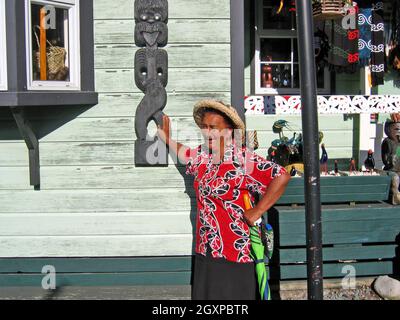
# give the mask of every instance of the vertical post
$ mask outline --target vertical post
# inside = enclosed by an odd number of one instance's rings
[[[244,0],[230,0],[230,6],[231,12],[230,16],[231,30],[231,103],[236,109],[240,117],[245,121],[244,110],[244,45],[245,41],[244,34]]]
[[[371,114],[359,113],[359,141],[358,164],[358,168],[361,168],[365,159],[366,159],[369,149],[372,149],[376,163],[376,167],[382,166],[381,157],[380,143],[384,133],[382,124],[381,127],[375,123],[371,123]],[[371,86],[371,74],[370,69],[367,65],[363,68],[361,68],[360,72],[361,76],[360,87],[361,94],[365,96],[369,96],[373,94]]]
[[[321,209],[320,194],[319,142],[318,131],[318,117],[317,104],[316,81],[316,72],[314,50],[314,38],[311,1],[296,0],[298,33],[298,40],[300,71],[301,94],[302,108],[302,124],[304,147],[304,170],[306,225],[307,259],[308,299],[313,300],[323,300],[322,249]]]
[[[47,42],[46,27],[46,10],[43,8],[41,8],[40,13],[40,50],[39,48],[40,56],[40,80],[43,81],[47,80],[47,55],[46,50],[47,45],[46,40]]]

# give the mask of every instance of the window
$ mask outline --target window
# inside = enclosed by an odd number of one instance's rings
[[[291,1],[286,1],[284,6],[279,12],[279,7],[280,1],[268,0],[258,0],[257,21],[256,42],[255,47],[256,51],[255,58],[255,94],[298,94],[300,90],[299,63],[298,58],[296,22],[296,13],[294,9],[290,4]],[[325,69],[321,69],[317,74],[317,84],[319,93],[329,93],[329,72]]]
[[[0,90],[3,91],[7,90],[8,86],[7,69],[7,56],[6,49],[7,51],[6,42],[6,33],[5,10],[5,0],[0,0]]]
[[[42,0],[25,0],[27,3],[26,10],[27,22],[26,26],[27,48],[27,76],[28,90],[80,90],[80,37],[79,14],[79,0],[48,1]]]

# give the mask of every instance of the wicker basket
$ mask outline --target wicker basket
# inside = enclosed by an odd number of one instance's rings
[[[47,40],[48,45],[46,54],[47,56],[47,80],[53,80],[59,78],[59,75],[64,72],[68,69],[65,65],[65,60],[67,52],[65,48],[53,45]],[[40,43],[37,35],[35,30],[35,35],[37,43],[39,50],[35,53],[34,66],[34,71],[40,73]]]
[[[315,0],[317,1],[313,1],[313,15],[315,19],[320,20],[327,20],[336,19],[344,16],[345,15],[344,8],[344,1],[342,0]]]

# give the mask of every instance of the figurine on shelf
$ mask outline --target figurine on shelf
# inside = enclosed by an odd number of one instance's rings
[[[355,160],[352,158],[351,157],[349,171],[349,175],[351,175],[355,174],[356,170]]]
[[[324,144],[321,144],[322,154],[320,160],[321,169],[321,173],[324,173],[324,175],[327,175],[327,169],[328,155],[326,151],[325,146]]]
[[[282,75],[282,78],[281,83],[282,87],[291,87],[291,74],[289,65],[285,65]]]
[[[297,172],[297,170],[296,169],[293,165],[290,171],[290,174],[292,177],[296,176]]]
[[[270,64],[263,64],[262,66],[261,85],[262,87],[267,88],[272,88],[273,86],[272,72],[272,68]],[[266,61],[272,61],[272,57],[271,56],[267,56],[266,59]]]
[[[335,176],[339,176],[338,162],[336,159],[334,162],[334,170]]]
[[[370,149],[369,148],[367,158],[365,159],[364,164],[367,172],[370,172],[372,175],[372,172],[374,172],[375,165],[375,161],[373,155],[373,151]]]
[[[382,160],[385,165],[383,169],[384,170],[392,172],[391,195],[392,193],[392,204],[400,204],[399,180],[400,172],[400,119],[397,114],[391,115],[391,119],[386,121],[384,128],[385,133],[388,137],[383,140],[381,147]]]

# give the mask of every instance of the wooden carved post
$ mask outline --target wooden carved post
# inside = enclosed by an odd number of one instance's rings
[[[135,0],[135,44],[141,48],[136,52],[135,59],[135,82],[137,86],[145,95],[141,102],[138,105],[135,117],[135,130],[137,138],[135,142],[135,165],[168,165],[168,153],[164,144],[156,137],[150,137],[148,133],[148,124],[153,120],[157,124],[162,126],[162,122],[163,110],[166,106],[167,100],[166,86],[168,81],[168,55],[166,51],[158,48],[166,46],[168,39],[168,30],[167,26],[168,18],[168,0]]]

